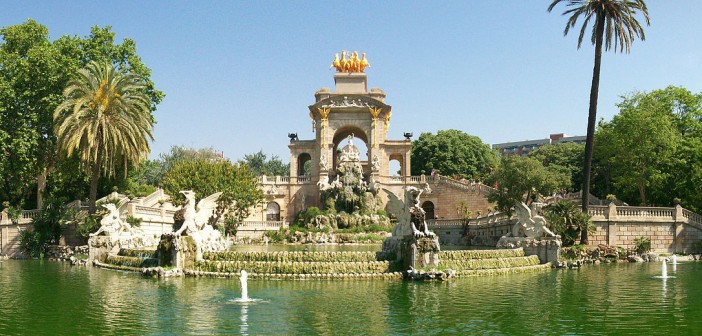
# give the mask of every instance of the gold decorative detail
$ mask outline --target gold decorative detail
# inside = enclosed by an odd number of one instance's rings
[[[338,53],[335,54],[335,57],[330,67],[330,68],[336,68],[337,72],[364,72],[365,67],[371,67],[364,52],[359,59],[359,54],[357,50],[352,53],[349,53],[349,59],[347,59],[347,51],[342,51],[340,59]]]
[[[321,117],[321,145],[323,149],[326,145],[326,131],[328,124],[328,118],[327,118],[331,110],[329,107],[321,107],[323,108],[318,108],[318,111]]]
[[[371,139],[373,148],[377,148],[378,146],[377,131],[377,125],[378,117],[381,113],[383,108],[379,108],[369,107],[369,110],[372,117],[372,130],[373,138]]]
[[[377,119],[381,112],[382,112],[382,108],[377,108],[369,107],[370,113],[372,115],[373,119]]]
[[[322,119],[322,120],[326,120],[328,115],[330,112],[330,108],[328,107],[321,107],[323,108],[318,108],[318,111]]]
[[[387,111],[385,115],[385,135],[387,138],[387,134],[389,129],[389,123],[391,116],[391,111]]]

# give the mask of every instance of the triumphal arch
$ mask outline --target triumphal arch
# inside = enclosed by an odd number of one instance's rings
[[[482,195],[486,190],[456,181],[442,181],[441,177],[423,176],[411,176],[410,169],[412,142],[409,134],[403,139],[388,139],[388,132],[393,114],[392,106],[386,103],[386,93],[378,88],[368,89],[368,79],[365,70],[369,65],[364,54],[342,52],[341,57],[337,54],[330,68],[335,69],[333,90],[329,88],[321,88],[314,95],[314,103],[308,106],[307,112],[315,138],[307,140],[298,138],[297,133],[290,134],[290,176],[261,176],[262,187],[267,199],[266,205],[254,212],[248,221],[267,221],[278,220],[291,222],[298,212],[311,206],[320,207],[320,192],[337,181],[337,170],[341,157],[347,157],[357,150],[353,144],[364,143],[367,150],[359,160],[364,184],[392,191],[401,196],[404,188],[411,185],[421,187],[429,183],[435,192],[424,196],[426,208],[433,218],[457,218],[458,201],[467,198],[461,193],[472,192],[478,196],[473,200],[467,199],[470,208],[486,209],[489,205]],[[400,168],[390,173],[390,161],[396,161]]]

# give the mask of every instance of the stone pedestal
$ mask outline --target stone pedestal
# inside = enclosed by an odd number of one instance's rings
[[[89,257],[88,262],[92,265],[93,260],[97,260],[104,263],[108,253],[112,253],[116,254],[119,250],[119,245],[117,241],[113,242],[111,237],[107,236],[93,236],[88,239],[89,253]]]
[[[531,238],[523,237],[502,237],[497,244],[497,248],[509,249],[522,248],[526,256],[537,255],[539,258],[541,263],[556,262],[559,260],[560,254],[561,241],[559,236],[554,237]]]
[[[439,255],[440,247],[438,238],[434,236],[435,237],[424,237],[416,239],[412,237],[408,239],[403,239],[401,246],[402,265],[404,270],[413,269],[421,269],[434,268],[439,266]]]
[[[159,257],[159,266],[164,267],[174,267],[182,270],[187,269],[192,269],[193,264],[197,257],[198,249],[192,237],[188,236],[176,236],[170,232],[162,235],[157,249]]]
[[[363,94],[367,93],[367,78],[365,73],[337,73],[334,75],[335,87],[335,93]]]

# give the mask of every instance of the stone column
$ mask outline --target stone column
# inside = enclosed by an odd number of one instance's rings
[[[617,238],[617,226],[615,221],[612,221],[617,219],[617,214],[616,205],[611,201],[605,213],[605,217],[607,220],[607,245],[616,245]]]

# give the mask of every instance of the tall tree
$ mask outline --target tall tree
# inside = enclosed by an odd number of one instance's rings
[[[534,158],[540,161],[544,166],[554,170],[558,170],[563,172],[570,176],[571,183],[568,189],[573,190],[579,189],[582,185],[582,167],[584,152],[584,145],[570,142],[566,142],[542,146],[533,151],[529,152],[528,157]]]
[[[442,175],[457,176],[472,179],[481,179],[487,177],[499,162],[499,157],[496,151],[492,150],[488,144],[484,144],[479,137],[470,135],[462,131],[450,129],[438,131],[436,135],[429,133],[423,133],[413,142],[411,168],[412,175],[419,175],[423,169],[427,174],[434,170],[438,170]]]
[[[107,62],[103,63],[91,62],[86,68],[79,70],[77,78],[70,81],[64,92],[65,101],[56,108],[54,115],[59,152],[69,157],[78,151],[85,170],[90,172],[91,182],[89,199],[90,211],[94,213],[98,181],[101,175],[113,176],[117,167],[125,167],[138,164],[150,151],[149,140],[153,140],[152,132],[154,121],[150,111],[151,101],[143,91],[145,85],[137,75],[119,73],[112,64]]]
[[[560,2],[565,2],[567,8],[562,15],[570,15],[564,31],[564,37],[571,29],[575,27],[579,18],[583,17],[584,21],[578,37],[578,49],[580,47],[589,24],[594,17],[592,28],[591,41],[595,48],[595,54],[589,106],[588,122],[586,138],[585,155],[583,167],[582,210],[587,213],[589,203],[591,166],[593,150],[599,88],[601,60],[603,44],[606,51],[610,49],[630,52],[630,46],[637,37],[645,41],[644,30],[635,15],[640,11],[644,18],[647,25],[651,25],[646,4],[643,0],[555,0],[547,7],[550,13]],[[588,244],[587,230],[582,230],[581,235],[581,244]]]

